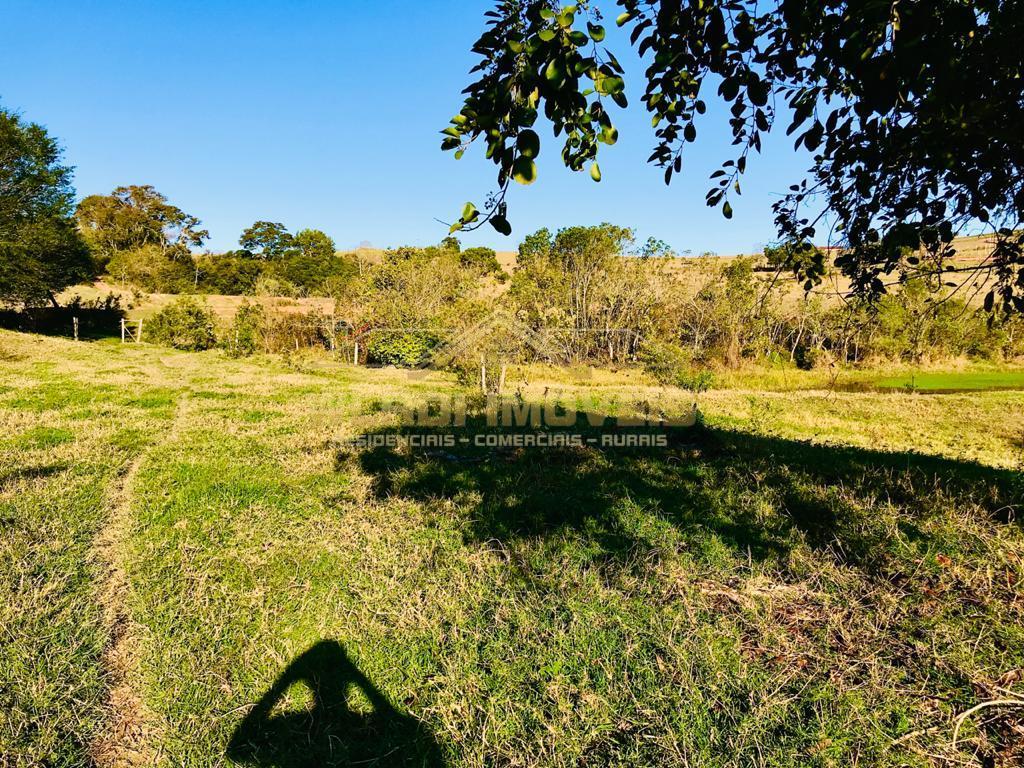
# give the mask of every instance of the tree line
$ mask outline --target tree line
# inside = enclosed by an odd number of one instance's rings
[[[482,356],[493,363],[542,361],[609,366],[643,365],[658,378],[673,380],[707,366],[738,366],[746,363],[793,364],[802,367],[898,360],[918,362],[963,357],[1000,360],[1024,356],[1024,324],[1019,316],[994,314],[953,288],[915,277],[881,297],[842,298],[821,292],[807,294],[791,281],[779,280],[780,266],[803,253],[801,248],[769,248],[763,257],[676,259],[637,251],[633,231],[622,226],[604,225],[538,231],[523,239],[511,276],[480,269],[469,269],[454,237],[434,248],[393,250],[359,277],[336,303],[336,313],[354,328],[371,329],[366,335],[371,360],[412,366],[455,343],[459,358],[449,362],[471,374]],[[508,280],[507,290],[497,289],[496,282]]]
[[[503,312],[501,332],[478,334],[459,354],[466,359],[532,360],[617,365],[641,363],[661,377],[710,362],[736,366],[746,360],[784,360],[808,367],[831,361],[962,356],[1015,358],[1021,351],[1020,317],[973,305],[940,279],[907,271],[896,289],[883,295],[858,294],[839,302],[785,296],[792,283],[764,278],[757,268],[794,269],[804,275],[808,291],[830,272],[822,253],[804,240],[794,240],[766,250],[760,264],[750,259],[688,261],[691,280],[682,279],[678,260],[656,239],[638,247],[630,229],[609,224],[532,233],[523,240],[513,272],[505,273],[491,248],[463,248],[454,236],[430,248],[394,248],[373,262],[339,252],[330,237],[315,228],[292,233],[279,222],[257,221],[240,235],[238,249],[222,254],[195,253],[210,237],[197,217],[180,209],[150,185],[123,186],[106,195],[91,195],[75,206],[70,169],[61,163],[59,146],[41,127],[0,110],[0,302],[31,306],[55,302],[59,290],[103,276],[146,291],[196,294],[315,295],[335,298],[335,317],[373,362],[417,365],[487,318]],[[254,310],[242,335],[236,327],[229,337],[271,337]],[[195,327],[212,327],[197,304],[190,311]],[[212,330],[195,348],[217,343]],[[327,334],[305,334],[312,344],[323,342]],[[174,338],[175,318],[167,317],[168,338]],[[249,345],[269,350],[277,344]]]
[[[352,257],[338,254],[333,239],[318,229],[304,229],[292,234],[281,222],[258,221],[241,233],[238,249],[221,254],[195,254],[192,249],[201,247],[209,236],[206,230],[199,229],[200,220],[176,207],[151,186],[118,187],[109,195],[91,195],[80,202],[74,214],[78,227],[95,260],[97,269],[116,281],[157,293],[211,293],[235,295],[259,292],[286,295],[308,294],[330,295],[335,283],[342,282],[358,267]]]
[[[510,275],[488,249],[465,248],[452,236],[435,246],[394,248],[352,274],[334,297],[333,313],[278,311],[273,302],[245,302],[232,319],[220,321],[199,300],[185,296],[154,319],[151,332],[183,350],[209,348],[219,344],[234,356],[315,347],[356,349],[360,361],[401,367],[434,366],[454,370],[469,381],[478,380],[480,365],[495,372],[510,364],[540,363],[642,368],[663,383],[690,386],[709,368],[751,365],[779,365],[806,368],[899,361],[917,363],[962,358],[999,361],[1024,356],[1024,318],[994,314],[950,287],[932,285],[916,277],[875,300],[804,292],[791,281],[779,280],[778,263],[792,257],[772,248],[762,257],[680,259],[636,252],[633,232],[624,226],[604,225],[538,231],[523,239]]]

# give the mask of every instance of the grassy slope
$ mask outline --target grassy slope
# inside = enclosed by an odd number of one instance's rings
[[[132,455],[144,456],[135,484],[137,523],[127,543],[132,615],[142,630],[137,675],[165,764],[206,766],[230,756],[262,765],[301,765],[293,750],[323,748],[322,762],[369,759],[377,743],[387,743],[385,764],[442,757],[450,765],[600,764],[925,765],[951,753],[951,716],[991,696],[1004,673],[1024,667],[1024,535],[1005,507],[1024,496],[1020,472],[1024,395],[1006,392],[930,397],[905,394],[715,391],[703,398],[709,427],[665,457],[578,452],[514,455],[479,465],[338,447],[347,436],[388,426],[375,404],[395,397],[411,403],[452,386],[440,379],[410,380],[394,372],[341,369],[313,360],[300,368],[129,346],[83,345],[4,334],[0,408],[5,427],[0,546],[18,554],[0,561],[14,601],[0,608],[0,635],[17,641],[0,648],[0,694],[16,704],[0,722],[0,754],[22,754],[24,764],[78,764],[100,721],[102,631],[90,596],[90,538],[103,522],[102,489]],[[316,642],[337,641],[303,657],[293,669],[342,698],[301,717],[282,713],[311,702],[309,692],[293,686],[263,728],[271,744],[241,721],[287,666]],[[1009,756],[1021,711],[998,707],[964,725],[959,752]],[[597,411],[657,398],[658,389],[562,386],[561,397]],[[182,423],[167,439],[176,401],[188,395]]]

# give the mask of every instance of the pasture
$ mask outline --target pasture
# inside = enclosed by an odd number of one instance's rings
[[[324,356],[230,360],[217,351],[189,354],[143,344],[85,343],[0,332],[0,574],[0,766],[153,765],[554,765],[873,765],[1018,764],[1024,757],[1019,683],[1024,665],[1024,535],[1019,518],[1024,489],[1024,391],[995,391],[929,395],[904,390],[851,392],[821,387],[821,373],[789,370],[785,389],[738,377],[701,396],[702,423],[659,452],[580,449],[498,451],[469,462],[441,452],[350,448],[351,437],[393,431],[392,401],[413,405],[462,393],[453,378],[347,366]],[[537,368],[513,384],[523,402],[555,399],[583,411],[612,413],[687,402],[687,396],[622,376],[550,376]]]

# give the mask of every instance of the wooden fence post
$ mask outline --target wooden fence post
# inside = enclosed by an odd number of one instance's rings
[[[125,343],[126,330],[124,318],[121,318],[120,323],[121,340],[122,344]]]
[[[143,319],[140,318],[138,325],[136,339],[136,343],[141,343],[143,334]]]
[[[74,340],[77,341],[79,340],[79,320],[76,315],[73,319],[73,330]]]

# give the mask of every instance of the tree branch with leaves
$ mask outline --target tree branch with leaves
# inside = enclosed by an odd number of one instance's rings
[[[1024,8],[1018,0],[775,0],[616,0],[617,19],[646,65],[643,104],[652,117],[656,142],[649,160],[663,171],[666,184],[683,171],[689,145],[697,141],[701,119],[713,99],[726,107],[734,151],[711,176],[706,202],[729,219],[749,161],[780,121],[812,160],[805,176],[773,207],[781,240],[806,245],[825,235],[843,250],[835,262],[860,296],[877,297],[886,291],[886,276],[896,274],[901,283],[927,274],[939,281],[955,256],[954,237],[980,224],[992,234],[991,254],[975,268],[991,278],[986,307],[1024,312],[1024,79],[1020,40],[1024,31]],[[511,232],[505,198],[511,182],[533,184],[541,145],[538,123],[543,115],[561,144],[565,167],[600,178],[599,145],[613,145],[619,136],[609,111],[613,104],[626,109],[625,72],[605,42],[600,5],[590,0],[563,6],[550,0],[503,0],[487,13],[486,29],[472,49],[480,58],[460,111],[445,130],[442,148],[461,156],[478,141],[497,168],[497,189],[481,210],[469,203],[451,230],[474,229],[489,223],[502,235]],[[800,280],[820,281],[821,265],[795,260]]]

